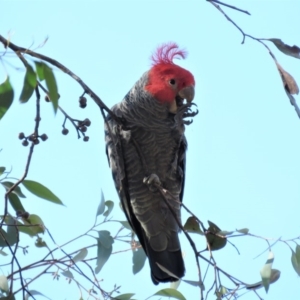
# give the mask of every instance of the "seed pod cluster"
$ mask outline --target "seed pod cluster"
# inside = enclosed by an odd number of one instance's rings
[[[26,147],[27,146],[29,145],[29,142],[33,142],[35,145],[39,144],[40,140],[45,141],[49,138],[48,137],[45,133],[41,135],[37,136],[34,133],[26,137],[24,133],[22,132],[20,132],[18,136],[19,139],[22,140],[22,145]]]

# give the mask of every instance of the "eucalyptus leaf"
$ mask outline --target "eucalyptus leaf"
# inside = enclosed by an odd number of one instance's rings
[[[22,192],[20,186],[16,186],[12,192],[13,193],[14,193],[20,197],[22,198],[26,198],[26,197]],[[6,191],[7,191],[15,184],[9,181],[4,181],[0,183],[5,187]]]
[[[7,222],[6,220],[7,225],[9,225],[7,228],[7,241],[8,241],[10,246],[11,246],[17,243],[19,239],[19,234],[15,219],[11,216],[9,215],[7,218]]]
[[[108,217],[111,212],[112,211],[114,206],[114,202],[110,200],[106,200],[108,201],[105,201],[105,206],[107,206],[107,210],[103,213],[103,216]]]
[[[30,216],[26,219],[22,219],[25,225],[27,225],[33,233],[33,234],[44,233],[45,229],[45,228],[44,224],[42,220],[38,215],[34,214],[30,214]]]
[[[13,208],[16,212],[25,212],[25,210],[18,196],[14,193],[10,193],[9,192],[8,197],[9,202]]]
[[[8,254],[2,250],[0,250],[0,255],[5,256],[9,255]]]
[[[291,259],[292,265],[295,271],[298,275],[299,277],[300,275],[300,263],[298,261],[296,254],[297,253],[292,250],[292,254]]]
[[[9,291],[9,287],[7,277],[3,275],[0,275],[0,290],[3,292],[8,293]]]
[[[113,238],[111,236],[109,231],[103,230],[98,232],[99,236],[97,239],[97,265],[95,269],[96,274],[98,274],[105,264],[109,258],[112,252],[112,245],[114,242]]]
[[[36,196],[47,200],[54,203],[58,204],[63,205],[62,201],[55,195],[46,187],[39,183],[35,181],[29,180],[24,180],[22,183],[26,189]]]
[[[5,222],[8,226],[7,227],[7,231],[6,231],[1,228],[0,229],[1,234],[0,235],[0,247],[6,247],[9,245],[11,246],[17,243],[18,239],[18,230],[16,225],[16,221],[13,219],[11,215],[9,215],[5,218]]]
[[[0,167],[0,175],[1,175],[5,172],[6,168],[4,167]]]
[[[103,213],[105,209],[105,200],[104,195],[102,189],[101,191],[101,199],[99,204],[98,207],[96,215],[96,217],[103,214]]]
[[[14,92],[8,77],[7,77],[5,81],[1,84],[0,85],[0,121],[11,105],[13,101],[14,96]]]
[[[199,224],[196,218],[192,216],[188,218],[184,226],[184,228],[187,232],[200,234],[202,235],[204,234],[201,229],[200,230]]]
[[[123,294],[115,296],[114,297],[113,299],[120,300],[135,300],[131,298],[136,294],[132,293],[125,293],[127,294]]]
[[[271,250],[269,253],[268,258],[265,264],[262,268],[260,272],[262,280],[263,285],[266,291],[267,292],[268,292],[270,283],[271,273],[272,275],[271,269],[272,271],[272,266],[274,259],[274,255]]]
[[[46,84],[49,94],[50,102],[51,100],[55,113],[56,113],[58,106],[58,101],[59,97],[56,80],[52,70],[48,65],[41,61],[39,62],[35,62],[36,68],[37,73],[39,78],[41,81],[45,80]]]
[[[35,246],[38,248],[40,248],[47,247],[47,246],[46,242],[41,238],[39,236],[35,242]]]
[[[54,74],[52,70],[49,66],[45,65],[44,69],[44,73],[47,89],[48,87],[49,97],[53,106],[55,114],[57,112],[59,95],[56,81]]]
[[[74,279],[74,277],[71,271],[69,270],[61,272],[62,275],[70,279]]]
[[[143,249],[141,248],[139,248],[133,251],[133,259],[132,257],[133,264],[132,271],[133,269],[133,274],[137,274],[144,266],[146,259],[146,255]]]
[[[178,291],[174,289],[169,288],[165,288],[157,292],[153,295],[151,296],[158,296],[169,297],[175,299],[182,300],[186,300],[186,298]]]
[[[235,231],[237,231],[237,232],[245,234],[248,234],[249,230],[248,228],[243,228]]]
[[[25,299],[26,300],[28,300],[30,298],[36,299],[35,297],[31,297],[36,295],[41,296],[50,300],[52,300],[40,292],[35,290],[29,290],[29,293],[26,294]]]
[[[133,230],[132,229],[128,221],[119,221],[122,225],[123,227],[129,230]]]
[[[75,263],[76,263],[83,260],[87,256],[88,252],[89,251],[85,248],[81,249],[72,259],[74,262]]]
[[[227,238],[219,234],[221,231],[221,230],[217,225],[210,221],[208,221],[209,227],[206,234],[207,242],[209,244],[211,252],[212,251],[221,249],[226,246],[227,240]]]
[[[26,70],[26,72],[24,80],[23,87],[20,97],[20,102],[23,103],[27,102],[30,98],[32,95],[37,84],[37,80],[35,71],[33,69],[30,65],[27,65]]]

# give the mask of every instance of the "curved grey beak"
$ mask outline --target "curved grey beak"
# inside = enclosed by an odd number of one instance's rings
[[[191,102],[194,98],[195,94],[195,91],[194,86],[188,86],[184,88],[179,91],[178,94],[181,98],[186,99],[187,102]]]

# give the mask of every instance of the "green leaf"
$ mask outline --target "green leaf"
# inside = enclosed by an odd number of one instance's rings
[[[102,230],[98,232],[99,236],[97,239],[98,246],[97,251],[97,265],[95,269],[96,274],[99,273],[102,268],[109,258],[112,252],[112,245],[114,242],[113,238],[111,237],[110,232],[105,230]]]
[[[120,300],[133,300],[132,297],[132,296],[136,295],[133,293],[128,293],[119,295],[113,297],[113,299]]]
[[[204,289],[205,291],[205,288],[203,284],[204,283],[202,283],[198,281],[184,280],[182,278],[182,281],[193,286],[197,287],[201,287],[203,291]]]
[[[39,237],[38,236],[35,242],[35,246],[38,248],[48,247],[47,246],[47,245],[45,241],[43,241],[43,239]]]
[[[9,294],[9,295],[5,297],[1,297],[0,300],[15,300],[14,294]]]
[[[271,284],[277,281],[280,277],[281,273],[280,271],[276,269],[272,269],[271,271],[270,284]]]
[[[74,279],[74,277],[71,271],[68,270],[66,271],[61,272],[62,275],[70,279]]]
[[[226,237],[220,236],[221,229],[215,224],[213,222],[209,221],[208,220],[209,228],[207,229],[208,233],[206,233],[207,242],[208,242],[211,251],[222,249],[226,245],[227,241]]]
[[[37,82],[36,74],[32,67],[29,64],[26,69],[26,73],[25,75],[23,87],[20,97],[20,102],[24,103],[28,101],[32,95],[36,86]]]
[[[202,235],[204,234],[201,229],[200,230],[199,224],[196,218],[192,216],[188,218],[184,226],[184,228],[187,232],[200,234]]]
[[[41,81],[45,79],[47,88],[49,93],[49,97],[53,105],[55,113],[56,113],[58,106],[58,102],[59,96],[56,82],[55,77],[52,70],[48,65],[43,62],[35,62],[36,68],[37,73],[39,78]]]
[[[248,228],[243,228],[235,231],[237,231],[237,232],[245,234],[248,234],[249,230]]]
[[[218,234],[222,236],[226,236],[230,235],[234,233],[234,231],[229,231],[223,230],[218,233]]]
[[[132,257],[133,263],[133,274],[137,274],[144,266],[146,258],[146,255],[143,249],[141,248],[139,248],[133,251],[133,259]]]
[[[7,232],[2,229],[1,227],[0,229],[0,233],[1,231],[0,238],[0,247],[7,247],[8,239]],[[6,242],[7,240],[7,244]]]
[[[298,245],[296,245],[296,256],[298,264],[300,265],[300,246]]]
[[[62,201],[48,189],[48,188],[37,182],[29,180],[24,180],[22,183],[26,189],[30,191],[30,192],[38,197],[45,199],[54,203],[63,205]]]
[[[32,214],[26,219],[22,218],[23,221],[25,225],[29,225],[28,226],[33,233],[33,234],[44,233],[45,229],[45,228],[44,224],[42,220],[38,215]]]
[[[17,228],[15,219],[9,215],[7,220],[7,224],[11,226],[8,226],[7,231],[8,241],[10,245],[13,245],[17,243],[19,239],[19,235],[18,228]]]
[[[103,216],[108,217],[111,212],[112,211],[114,206],[114,202],[110,200],[106,200],[108,201],[105,201],[105,206],[107,206],[107,210],[103,213]]]
[[[35,236],[36,234],[36,232],[32,232],[34,231],[30,229],[34,227],[29,224],[29,223],[25,221],[26,223],[27,224],[22,223],[17,220],[15,220],[19,231],[20,232],[24,233],[30,236],[31,237]],[[23,218],[22,218],[23,220],[25,219]]]
[[[103,213],[105,209],[105,200],[104,195],[102,189],[101,191],[101,199],[99,204],[98,207],[96,215],[96,217],[103,214]]]
[[[222,299],[228,292],[226,288],[222,286],[220,286],[218,290],[217,292],[216,290],[216,294],[218,298],[216,299]]]
[[[20,197],[22,198],[26,198],[26,197],[22,192],[20,187],[18,186],[16,186],[12,192],[13,193],[14,193]],[[2,182],[1,183],[5,188],[7,192],[14,184],[14,183],[7,181]]]
[[[85,248],[84,248],[80,250],[79,253],[76,254],[72,259],[74,262],[75,263],[79,262],[77,261],[82,261],[87,255],[88,254],[88,250]]]
[[[9,255],[8,254],[2,250],[0,250],[0,255],[5,256]]]
[[[271,284],[277,281],[280,277],[281,272],[279,270],[275,269],[271,269],[270,284]],[[261,288],[263,286],[263,282],[261,281],[258,282],[253,284],[248,284],[246,285],[246,289],[248,289],[253,290]]]
[[[265,289],[267,293],[269,288],[271,275],[272,274],[271,269],[272,271],[272,266],[274,259],[274,255],[270,250],[269,252],[268,259],[263,267],[260,272],[262,280],[263,285],[265,288]]]
[[[182,300],[186,300],[186,298],[178,291],[174,289],[168,288],[166,288],[159,291],[150,297],[157,296],[170,297],[175,299]]]
[[[122,225],[123,227],[127,229],[132,231],[132,229],[128,221],[119,221]]]
[[[0,167],[0,175],[1,175],[5,172],[6,168],[4,167]]]
[[[55,77],[51,68],[46,65],[45,64],[44,70],[44,74],[47,88],[49,93],[49,97],[52,103],[55,113],[57,112],[59,95],[56,82]]]
[[[52,300],[46,296],[40,292],[39,292],[35,290],[29,290],[29,293],[26,294],[25,299],[26,300],[30,299],[28,298],[36,295],[42,296],[50,300]],[[36,299],[35,297],[34,299]],[[30,296],[31,295],[33,296]]]
[[[3,292],[8,293],[9,291],[9,287],[7,277],[3,275],[0,275],[0,290]]]
[[[291,261],[294,269],[299,276],[300,276],[300,246],[298,245],[297,244],[295,251],[292,250],[292,254]]]
[[[44,67],[48,65],[44,64],[46,63],[40,62],[35,61],[36,71],[37,74],[40,81],[43,81],[45,78],[44,71]]]
[[[8,76],[5,81],[1,84],[0,85],[0,121],[4,115],[7,111],[11,105],[13,101],[14,95],[13,89],[10,83],[9,78]]]
[[[8,199],[11,205],[16,212],[18,211],[23,212],[25,212],[25,210],[18,196],[14,193],[10,193],[9,195],[8,193]]]
[[[7,226],[7,232],[0,228],[1,233],[0,238],[0,247],[7,247],[7,243],[11,246],[18,242],[18,231],[16,227],[16,222],[9,214],[5,219],[5,223],[10,226]]]

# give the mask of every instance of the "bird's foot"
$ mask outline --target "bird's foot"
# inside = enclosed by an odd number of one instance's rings
[[[159,178],[156,174],[152,174],[147,177],[144,177],[143,182],[144,184],[148,185],[148,188],[153,192],[157,190],[158,186],[161,186],[161,183]]]
[[[194,121],[192,120],[184,120],[185,118],[192,117],[196,116],[198,114],[198,110],[194,111],[192,111],[191,106],[198,106],[194,103],[189,103],[182,105],[177,112],[175,119],[179,120],[181,119],[183,124],[188,125],[189,125]]]

